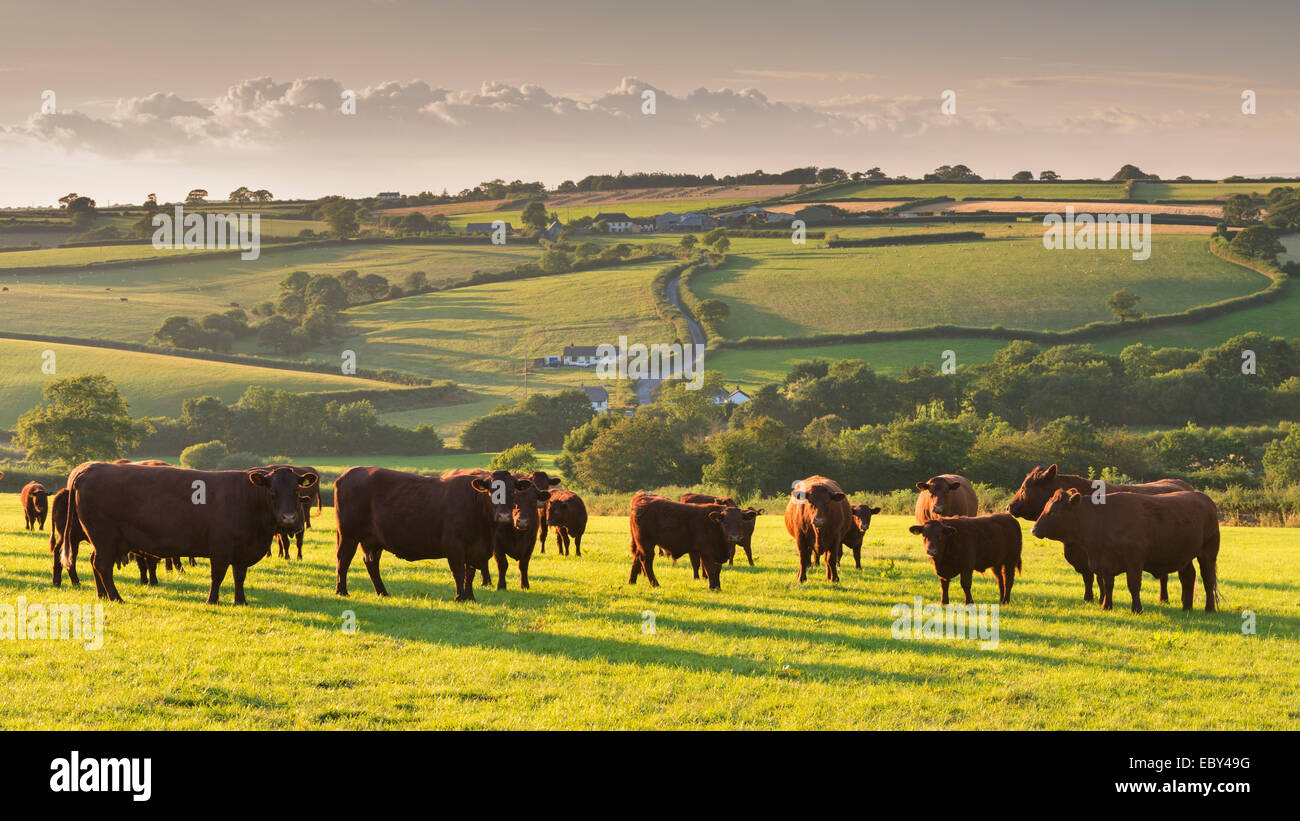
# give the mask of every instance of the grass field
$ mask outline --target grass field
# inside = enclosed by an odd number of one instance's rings
[[[1150,260],[1135,261],[1128,250],[1086,251],[1050,251],[1034,238],[985,242],[841,249],[795,246],[784,240],[737,240],[723,268],[694,277],[690,287],[699,299],[720,298],[730,305],[730,315],[722,330],[729,339],[753,336],[803,336],[816,333],[895,329],[943,324],[1062,330],[1111,317],[1103,301],[1116,289],[1126,286],[1142,298],[1141,308],[1148,313],[1171,312],[1258,290],[1268,284],[1267,278],[1209,254],[1204,236],[1172,234],[1154,237]]]
[[[1080,601],[1081,584],[1054,544],[1026,537],[1024,570],[1000,616],[997,648],[981,650],[976,639],[893,639],[894,605],[937,601],[938,585],[903,517],[878,517],[868,535],[861,571],[847,567],[838,586],[813,573],[804,586],[794,581],[795,553],[777,516],[762,517],[755,536],[756,567],[724,568],[720,593],[692,580],[688,562],[656,561],[662,587],[628,586],[627,523],[623,517],[595,517],[578,557],[536,556],[530,569],[532,590],[522,592],[512,563],[506,592],[478,589],[475,603],[454,604],[447,563],[382,559],[390,599],[375,597],[358,560],[352,567],[349,599],[334,596],[332,513],[327,509],[309,533],[305,563],[266,559],[248,572],[248,607],[235,607],[229,577],[219,606],[206,606],[206,566],[163,576],[159,588],[138,588],[132,568],[117,577],[125,602],[104,605],[103,647],[88,651],[80,641],[0,641],[0,725],[8,729],[309,729],[506,728],[1053,729],[1296,729],[1299,725],[1300,602],[1289,572],[1300,558],[1293,534],[1277,530],[1226,528],[1219,562],[1223,610],[1216,614],[1193,612],[1155,603],[1151,579],[1144,581],[1146,613],[1132,616],[1123,590],[1112,613]],[[51,589],[46,534],[23,534],[15,494],[0,496],[0,603],[94,603],[85,553],[81,589]],[[975,602],[989,605],[996,595],[991,577],[976,577]],[[1256,612],[1258,635],[1242,635],[1242,608]],[[355,616],[356,632],[341,630],[347,615]]]
[[[712,198],[623,202],[609,202],[598,204],[564,205],[547,204],[547,212],[555,211],[561,221],[565,223],[584,217],[593,217],[600,213],[620,212],[634,218],[652,216],[668,212],[679,213],[721,208],[739,208],[755,201],[753,197],[720,197]],[[517,228],[521,225],[522,209],[495,211],[480,211],[450,215],[448,219],[452,227],[460,229],[470,222],[491,222],[500,218]]]
[[[180,314],[194,317],[228,308],[233,302],[246,307],[278,296],[280,280],[293,271],[305,270],[312,274],[338,274],[352,268],[364,274],[377,273],[398,284],[412,271],[424,270],[432,283],[460,277],[477,270],[498,271],[536,258],[541,251],[535,246],[430,246],[395,244],[315,247],[264,255],[257,260],[226,259],[193,261],[175,265],[145,265],[79,273],[0,275],[0,280],[10,291],[0,294],[5,330],[145,342],[168,315]],[[18,253],[0,256],[0,265],[6,262]]]
[[[182,399],[214,394],[229,402],[237,400],[247,387],[254,384],[302,392],[359,389],[392,389],[390,384],[348,376],[302,372],[91,347],[0,339],[0,360],[6,364],[0,371],[0,428],[11,429],[19,415],[40,402],[42,388],[54,378],[101,372],[115,383],[127,401],[133,416],[179,415]],[[42,372],[43,354],[47,349],[55,352],[56,375]]]
[[[1028,182],[949,183],[926,182],[886,184],[850,183],[792,198],[799,201],[830,201],[856,198],[923,199],[946,196],[959,200],[970,198],[1007,198],[1016,196],[1042,198],[1123,199],[1125,184],[1105,182],[1069,183],[1032,181]]]

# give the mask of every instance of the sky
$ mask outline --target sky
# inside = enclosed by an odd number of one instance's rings
[[[396,0],[176,3],[115,0],[36,3],[0,0],[0,206],[50,205],[71,190],[108,203],[179,200],[194,187],[218,197],[242,185],[288,198],[462,189],[493,177],[557,183],[595,173],[666,171],[724,174],[812,165],[920,176],[940,165],[964,163],[988,179],[1051,168],[1066,178],[1108,177],[1125,162],[1168,178],[1300,174],[1300,1],[1217,2],[845,2],[507,2],[439,3]],[[1254,92],[1255,114],[1242,113],[1242,93]],[[343,113],[344,93],[355,93],[355,114]],[[955,113],[941,110],[945,91],[955,94]],[[654,113],[644,113],[646,92],[653,92]]]

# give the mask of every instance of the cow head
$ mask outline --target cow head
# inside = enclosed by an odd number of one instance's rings
[[[914,525],[908,528],[910,533],[922,536],[926,554],[937,568],[940,564],[947,564],[956,549],[957,528],[938,519],[931,519],[923,525]]]
[[[744,539],[746,535],[746,523],[754,521],[759,512],[751,508],[743,509],[737,507],[715,506],[707,515],[710,520],[719,527],[723,535],[726,544],[729,549]]]
[[[278,529],[291,532],[302,529],[304,523],[300,498],[301,492],[317,485],[319,478],[317,474],[309,472],[299,473],[288,467],[281,467],[273,469],[254,469],[245,471],[251,484],[267,490],[272,513]]]
[[[1017,492],[1008,506],[1008,511],[1011,515],[1030,521],[1037,519],[1059,485],[1056,481],[1057,473],[1057,464],[1052,464],[1046,469],[1037,466],[1026,476]]]
[[[560,477],[550,477],[545,471],[537,470],[524,477],[534,484],[540,491],[547,491],[549,487],[559,486],[562,481]],[[544,497],[539,504],[545,504]]]
[[[487,476],[477,476],[471,480],[472,487],[478,492],[486,495],[492,510],[493,521],[498,524],[510,524],[515,521],[516,495],[520,488],[533,486],[529,480],[517,477],[508,470],[495,470]]]
[[[917,490],[922,492],[929,491],[933,500],[932,509],[934,513],[940,516],[947,515],[946,511],[949,495],[963,486],[959,483],[940,476],[936,476],[925,482],[917,482],[915,486]]]
[[[810,487],[804,487],[794,490],[795,498],[808,505],[812,508],[812,526],[819,529],[825,526],[829,519],[829,511],[832,505],[843,501],[846,497],[843,492],[833,491],[823,484],[815,484]]]
[[[851,509],[854,523],[859,530],[864,533],[869,529],[870,523],[872,516],[881,512],[881,507],[871,507],[867,504],[853,505]]]
[[[515,529],[519,531],[525,531],[532,527],[538,520],[536,511],[546,506],[550,496],[550,491],[540,488],[530,480],[522,477],[517,477],[521,483],[516,485],[515,503],[512,509],[512,516]]]
[[[1077,489],[1057,489],[1052,495],[1031,529],[1031,533],[1037,538],[1065,541],[1069,532],[1075,530],[1080,515],[1084,509],[1082,505],[1084,497]]]

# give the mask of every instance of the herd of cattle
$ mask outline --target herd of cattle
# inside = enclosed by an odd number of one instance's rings
[[[1050,467],[1029,472],[1005,513],[979,515],[976,493],[967,479],[948,473],[920,483],[913,527],[940,582],[942,602],[948,605],[950,580],[959,579],[969,605],[973,573],[993,570],[1001,603],[1008,603],[1023,549],[1018,518],[1034,522],[1033,536],[1063,542],[1065,559],[1083,577],[1085,601],[1092,601],[1095,576],[1102,608],[1111,609],[1115,576],[1125,573],[1134,612],[1141,612],[1140,589],[1144,571],[1160,580],[1160,602],[1168,602],[1167,575],[1178,572],[1184,610],[1191,610],[1198,564],[1208,611],[1216,610],[1219,534],[1217,511],[1210,498],[1175,479],[1132,485],[1097,482]],[[208,603],[216,603],[228,568],[233,570],[236,604],[243,604],[246,569],[270,554],[273,541],[287,560],[295,538],[299,560],[313,505],[320,510],[319,472],[308,466],[273,465],[241,471],[202,471],[177,468],[156,460],[122,460],[78,465],[55,495],[33,481],[19,495],[27,530],[41,530],[49,516],[53,583],[60,586],[63,570],[77,586],[76,564],[81,541],[94,545],[91,561],[98,596],[120,601],[113,570],[135,559],[142,584],[157,584],[157,563],[183,573],[183,560],[207,557],[212,568]],[[588,515],[582,499],[543,470],[526,474],[472,469],[427,476],[375,467],[351,467],[335,483],[337,594],[347,596],[347,573],[358,548],[376,594],[389,595],[380,574],[380,557],[385,550],[407,561],[446,559],[454,579],[457,600],[472,600],[475,576],[490,585],[490,560],[496,560],[498,589],[505,589],[509,560],[517,562],[521,588],[529,589],[528,566],[536,546],[544,553],[548,530],[555,529],[558,553],[580,555]],[[688,493],[677,501],[638,490],[630,504],[631,584],[642,574],[655,587],[654,556],[689,557],[696,579],[702,570],[710,588],[719,589],[722,565],[734,562],[737,546],[753,566],[752,537],[760,509],[739,506],[730,498]],[[783,519],[799,553],[798,581],[806,581],[808,567],[824,562],[828,581],[839,581],[838,567],[846,546],[860,569],[863,538],[878,507],[852,504],[835,480],[815,475],[795,483]]]

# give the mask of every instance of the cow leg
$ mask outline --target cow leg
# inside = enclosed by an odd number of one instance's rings
[[[188,556],[189,566],[193,567],[197,567],[197,562],[194,556]]]
[[[96,549],[92,558],[92,566],[94,567],[97,579],[97,586],[102,588],[101,597],[106,597],[111,601],[123,601],[115,585],[113,578],[114,565],[111,550],[113,545],[106,545],[103,551]]]
[[[571,537],[574,553],[577,556],[581,557],[581,541],[582,535],[578,534]]]
[[[210,591],[207,600],[208,604],[218,604],[220,588],[225,577],[229,566],[229,562],[214,557],[210,559],[211,575]]]
[[[149,583],[147,561],[142,555],[136,553],[135,558],[139,573],[141,586],[147,586]]]
[[[1158,577],[1160,584],[1160,588],[1159,603],[1169,603],[1168,586],[1168,582],[1169,578],[1168,574],[1163,574]]]
[[[362,546],[362,556],[364,565],[372,582],[372,586],[377,595],[384,596],[389,595],[380,575],[380,560],[382,553],[382,548],[377,547],[372,549]]]
[[[654,555],[652,551],[646,551],[642,557],[642,569],[647,579],[650,583],[652,587],[658,587],[659,584],[653,570]]]
[[[450,555],[447,560],[452,573],[456,592],[455,601],[466,601],[465,591],[468,584],[472,584],[474,570],[466,566],[462,556]]]
[[[62,565],[58,550],[53,550],[52,578],[53,586],[57,587],[61,587],[62,579]]]
[[[347,581],[348,571],[358,546],[358,540],[349,538],[345,539],[339,532],[336,543],[336,595],[343,596],[348,596]]]
[[[520,575],[520,585],[521,589],[525,590],[529,589],[528,574],[527,576],[531,553],[525,553],[519,560],[518,564]]]
[[[1215,556],[1198,558],[1198,563],[1200,567],[1202,582],[1206,598],[1206,612],[1215,612],[1217,604],[1217,569]]]
[[[973,571],[969,570],[964,570],[961,575],[961,583],[965,596],[965,604],[969,605],[973,603],[973,599],[971,591],[973,578]]]
[[[855,565],[855,569],[861,569],[861,546],[850,548],[852,549]],[[746,548],[746,552],[748,553],[748,548]]]
[[[1190,561],[1187,566],[1178,571],[1182,596],[1182,609],[1189,612],[1193,606],[1196,572],[1193,565]]]
[[[478,568],[481,572],[482,576],[482,583],[485,588],[491,584],[490,571],[489,556],[485,556],[482,560]]]
[[[544,552],[545,543],[549,528],[549,518],[546,514],[544,506],[539,517],[539,535],[542,552]],[[557,534],[556,539],[558,544],[561,537],[559,528],[557,528]]]
[[[1089,571],[1081,573],[1085,587],[1084,602],[1092,602],[1094,599],[1093,588],[1094,574]],[[1100,579],[1098,579],[1099,585],[1100,588]]]
[[[1141,572],[1140,568],[1129,567],[1126,572],[1128,586],[1131,597],[1131,609],[1133,613],[1138,614],[1142,613],[1142,607],[1140,599],[1141,579]]]
[[[941,594],[941,604],[946,605],[949,603],[949,591],[950,579],[940,578]]]
[[[840,581],[838,573],[838,563],[839,557],[835,548],[831,548],[826,553],[827,579],[837,583]]]
[[[248,566],[237,563],[232,564],[235,593],[234,598],[235,605],[247,605],[244,590],[244,583]]]
[[[38,519],[38,528],[36,529],[43,531],[45,524],[47,515],[46,511],[39,514]]]
[[[474,601],[473,588],[475,577],[475,573],[472,568],[466,567],[464,575],[462,601]]]
[[[706,561],[704,565],[709,581],[709,588],[712,590],[721,590],[720,579],[720,574],[722,566],[720,562],[716,563]]]
[[[505,578],[508,565],[508,561],[503,551],[497,550],[494,554],[498,572],[498,577],[497,590],[503,590],[507,589]]]
[[[798,582],[805,582],[807,577],[807,569],[810,565],[812,557],[812,546],[805,541],[800,540],[797,544],[800,562],[800,567],[797,576]]]
[[[1113,603],[1113,576],[1108,577],[1100,573],[1097,573],[1097,579],[1099,587],[1099,596],[1101,609],[1107,611],[1112,609]]]
[[[304,530],[299,530],[296,534],[297,558],[300,562],[303,558],[303,554],[302,550],[304,538]]]
[[[149,586],[158,586],[157,574],[158,559],[154,558],[149,558],[148,561]]]
[[[998,587],[998,599],[999,603],[1006,603],[1006,596],[1005,588],[1006,584],[1004,567],[1001,565],[995,565],[991,568]]]
[[[1015,576],[1016,569],[1014,563],[1007,563],[1003,565],[1003,576],[1004,582],[1002,603],[1009,603]]]
[[[75,587],[79,586],[79,580],[76,571],[76,563],[78,555],[79,545],[74,542],[63,548],[67,550],[69,561],[67,569],[70,584]],[[56,551],[55,563],[57,568],[61,563]],[[56,574],[56,585],[59,580]]]
[[[698,554],[693,552],[689,554],[688,553],[693,572],[693,579],[700,579],[700,570],[701,560]]]
[[[629,584],[635,584],[641,568],[640,558],[634,552],[632,560],[632,564],[629,576]]]

